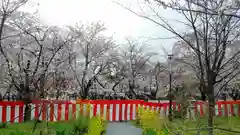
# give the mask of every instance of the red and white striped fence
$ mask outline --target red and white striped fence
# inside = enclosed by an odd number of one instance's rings
[[[166,103],[158,103],[146,102],[139,100],[90,100],[68,101],[49,101],[32,101],[31,108],[31,120],[35,119],[51,121],[60,121],[73,119],[77,118],[81,114],[86,115],[90,117],[98,115],[108,121],[122,121],[133,120],[136,118],[137,108],[140,106],[144,106],[158,112],[162,116],[167,116],[169,108],[169,103],[165,102]],[[23,102],[19,101],[15,102],[13,101],[11,102],[0,102],[0,123],[10,122],[11,123],[18,123],[23,122],[24,115],[24,111],[25,107]],[[240,101],[217,101],[215,107],[217,117],[218,116],[240,116]],[[196,101],[194,107],[193,111],[193,115],[203,116],[207,110],[207,102]],[[173,102],[173,106],[172,106],[174,110],[180,111],[181,107],[180,105]]]

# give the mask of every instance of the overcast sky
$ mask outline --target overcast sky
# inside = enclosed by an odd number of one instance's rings
[[[115,39],[117,43],[122,43],[125,37],[130,36],[134,38],[139,38],[142,40],[147,40],[147,38],[141,38],[144,37],[172,37],[173,35],[167,32],[163,29],[150,22],[138,17],[114,3],[110,0],[38,0],[39,4],[38,9],[41,19],[47,23],[60,26],[75,24],[77,22],[82,22],[101,21],[105,23],[107,28],[107,35],[112,35],[114,39]],[[171,39],[163,40],[151,40],[148,42],[151,46],[152,50],[157,51],[162,54],[161,50],[164,46],[169,52],[175,40]],[[121,3],[135,6],[134,9],[138,8],[136,7],[136,0],[117,0]],[[175,16],[174,12],[162,10],[161,15],[174,18]]]

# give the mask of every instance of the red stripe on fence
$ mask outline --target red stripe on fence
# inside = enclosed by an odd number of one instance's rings
[[[203,116],[204,115],[203,106],[204,105],[201,101],[200,104],[200,116]]]
[[[165,117],[167,114],[167,107],[168,103],[163,103],[164,115]]]
[[[2,122],[5,123],[6,121],[6,117],[7,117],[6,113],[7,109],[6,111],[6,105],[3,105],[2,108]]]
[[[47,110],[47,104],[43,103],[42,106],[42,120],[46,120],[47,115],[46,117],[47,114],[46,112]]]
[[[122,108],[123,104],[121,103],[119,103],[119,120],[122,121],[123,120],[122,116],[123,112],[122,114]]]
[[[40,115],[39,117],[40,114],[39,113],[39,104],[35,104],[34,117],[35,119],[39,120]]]
[[[60,121],[61,121],[61,116],[62,108],[61,104],[58,104],[58,115],[57,120]]]
[[[19,119],[19,123],[23,122],[24,117],[22,116],[24,116],[24,112],[23,111],[24,105],[20,105],[19,108],[19,116],[20,114]]]
[[[15,105],[23,106],[24,104],[24,102],[20,101],[0,101],[0,106],[17,106]]]
[[[52,102],[50,105],[50,121],[54,121],[54,104]]]
[[[127,118],[128,112],[127,114],[128,104],[125,104],[124,109],[124,120],[128,120]]]
[[[133,116],[132,118],[133,114],[133,104],[129,104],[130,106],[130,111],[129,109],[130,113],[130,120],[133,120]]]
[[[112,117],[112,121],[116,121],[116,107],[117,109],[116,104],[113,104]]]
[[[218,116],[222,116],[222,109],[221,104],[218,104]]]
[[[181,107],[179,103],[178,105],[178,111],[180,112],[181,111]]]
[[[104,116],[104,104],[101,103],[100,106],[100,117],[103,118]]]
[[[110,119],[110,104],[108,102],[106,105],[106,120],[109,121]]]
[[[198,108],[198,103],[196,101],[194,105],[195,109],[195,115],[200,115]]]
[[[96,104],[92,104],[94,105],[93,108],[93,116],[97,116],[97,104],[95,103]]]
[[[72,111],[73,115],[73,119],[76,119],[76,104],[72,104],[72,109],[73,113]]]
[[[11,106],[11,110],[10,121],[12,123],[14,123],[15,119],[15,106]]]
[[[173,109],[175,112],[176,108],[176,103],[173,103]]]
[[[65,119],[63,120],[68,120],[69,118],[69,104],[65,104]]]

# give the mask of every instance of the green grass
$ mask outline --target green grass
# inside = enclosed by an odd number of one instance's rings
[[[64,122],[66,121],[58,122],[49,122],[51,123],[42,122],[37,124],[36,129],[33,134],[34,135],[40,135],[40,132],[47,134],[47,126],[48,128],[48,134],[58,134],[55,132],[63,132],[66,134],[65,135],[69,134],[77,127],[81,128],[87,125],[88,121],[86,118],[84,121],[82,117],[81,121],[70,121]],[[173,122],[167,123],[167,126],[165,126],[169,129],[170,133],[171,131],[175,132],[177,131],[181,133],[181,135],[195,135],[198,131],[197,129],[203,128],[207,126],[207,119],[205,118],[200,118],[194,121],[178,119],[174,119]],[[18,124],[9,124],[5,127],[0,128],[0,135],[32,135],[32,133],[35,123],[35,121],[29,121],[31,122],[27,122]],[[238,117],[217,117],[216,119],[215,117],[214,125],[217,127],[229,130],[240,131],[240,118]],[[233,133],[225,131],[215,130],[214,129],[215,135],[239,135],[240,133]],[[205,131],[201,130],[200,135],[207,135],[207,131]],[[135,123],[135,122],[136,121],[132,121],[136,126],[140,126]]]
[[[91,126],[92,122],[93,119],[90,120],[90,118],[81,116],[78,116],[80,117],[76,120],[74,120],[55,122],[48,122],[41,121],[37,123],[37,121],[32,121],[16,124],[0,124],[0,135],[82,135],[88,132],[89,126]],[[106,126],[107,122],[103,122],[104,126]]]
[[[167,130],[171,133],[168,135],[173,135],[177,132],[181,134],[179,135],[197,135],[197,132],[200,131],[200,134],[198,135],[207,135],[207,131],[206,129],[204,130],[207,126],[207,118],[199,118],[195,120],[187,120],[179,119],[175,119],[171,122],[166,123],[166,127],[169,129]],[[240,117],[216,117],[214,121],[214,125],[215,127],[225,129],[223,130],[214,129],[215,134],[216,135],[240,135]],[[229,130],[238,131],[239,133],[234,133],[227,131],[223,131],[225,130]],[[135,126],[140,127],[140,125],[137,125],[135,121],[132,121]]]
[[[193,121],[187,120],[185,120],[175,119],[173,122],[169,123],[169,130],[172,131],[177,130],[181,132],[182,134],[187,135],[196,135],[197,132],[200,132],[200,135],[207,135],[207,129],[206,131],[207,123],[207,118],[198,118],[198,119]],[[239,117],[216,117],[214,120],[214,125],[217,129],[218,128],[229,130],[231,130],[228,132],[229,131],[226,131],[215,129],[214,131],[216,135],[239,135],[240,133],[237,133],[229,132],[232,131],[238,131],[240,132],[240,121]],[[205,127],[205,131],[204,129]]]
[[[28,134],[39,135],[40,133],[41,132],[45,134],[48,132],[48,134],[56,134],[56,132],[63,132],[67,133],[68,132],[72,132],[74,128],[75,127],[73,122],[72,121],[66,122],[53,122],[49,123],[43,122],[37,124],[35,128],[34,124],[35,126],[35,121],[30,121],[32,122],[28,122],[17,124],[9,124],[4,128],[0,128],[0,135],[26,135]],[[35,129],[34,133],[33,130],[33,129]],[[15,134],[18,133],[20,134]]]

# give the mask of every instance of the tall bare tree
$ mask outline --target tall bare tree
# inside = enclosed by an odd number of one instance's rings
[[[111,90],[114,91],[121,90],[121,88],[117,86],[120,86],[120,84],[124,84],[124,79],[125,81],[128,76],[127,73],[128,68],[127,70],[127,66],[128,67],[123,60],[120,54],[116,53],[116,59],[115,61],[111,63],[110,68],[108,69],[109,74],[106,77],[107,82],[108,80],[108,85],[111,86]]]
[[[240,7],[239,2],[235,1],[230,1],[235,3],[228,4],[229,1],[219,0],[200,0],[196,1],[190,0],[184,0],[182,1],[174,0],[168,3],[160,0],[149,0],[143,5],[147,8],[154,13],[154,16],[143,13],[136,12],[129,8],[124,6],[123,7],[138,16],[146,19],[154,23],[172,33],[178,37],[184,43],[191,48],[197,61],[197,65],[201,70],[197,71],[200,77],[200,82],[203,91],[205,91],[209,105],[208,125],[210,129],[209,131],[209,135],[213,135],[213,122],[215,99],[215,86],[220,83],[224,80],[234,78],[239,72],[238,67],[239,63],[238,60],[240,51],[229,54],[228,48],[233,45],[239,38],[239,31],[238,33],[240,17],[239,16],[239,11]],[[176,29],[169,21],[164,18],[159,14],[158,9],[162,6],[176,12],[180,15],[182,15],[185,20],[177,22],[192,30],[190,32],[181,32]],[[189,33],[191,35],[189,38]]]
[[[77,61],[79,65],[79,69],[74,69],[74,67],[70,64],[71,68],[73,71],[75,75],[75,79],[76,79],[81,89],[79,93],[83,99],[87,98],[89,91],[93,83],[101,73],[102,75],[111,61],[111,51],[114,47],[115,46],[111,38],[110,38],[103,36],[102,32],[106,29],[103,24],[96,22],[98,23],[92,23],[89,25],[78,25],[71,27],[69,27],[70,31],[75,38],[76,36],[75,44],[74,42],[75,53],[80,54],[75,56]]]
[[[6,32],[10,29],[14,29],[7,23],[11,22],[11,16],[12,16],[17,12],[19,8],[27,3],[27,0],[17,0],[13,1],[7,0],[3,0],[1,3],[0,16],[1,14],[0,35],[0,49],[2,60],[4,60],[4,63],[6,63],[9,75],[11,79],[10,78],[10,82],[15,84],[14,74],[12,72],[12,66],[11,61],[9,58],[6,50],[7,46],[4,41],[5,39],[9,37],[9,36]],[[28,91],[28,88],[22,86],[24,85],[15,85],[15,87],[23,90]],[[26,70],[28,70],[29,66],[29,64],[26,65]],[[27,106],[25,110],[29,111],[29,106]],[[26,118],[25,116],[26,119],[28,115],[30,118],[30,115],[25,114]],[[24,80],[27,82],[28,82],[28,79]],[[27,73],[26,76],[28,75]],[[29,112],[28,114],[30,114]]]
[[[8,0],[4,0],[1,10],[0,45],[1,58],[6,64],[5,68],[7,69],[10,89],[15,89],[18,93],[18,97],[24,100],[26,106],[25,111],[24,120],[30,120],[30,105],[32,98],[31,91],[38,93],[44,98],[45,88],[45,84],[47,81],[47,76],[49,72],[49,68],[52,67],[52,64],[58,56],[62,49],[70,42],[70,38],[62,33],[61,34],[61,30],[55,27],[45,26],[40,23],[39,19],[32,15],[18,10],[21,6],[28,2],[27,1],[21,0],[16,0],[12,1]]]
[[[155,84],[155,91],[154,92],[156,96],[156,93],[159,91],[160,87],[159,89],[160,85],[159,83],[161,82],[160,76],[160,73],[164,72],[166,69],[166,68],[162,63],[158,62],[157,62],[153,70],[154,74]]]
[[[129,87],[129,94],[131,94],[134,99],[136,95],[135,91],[137,87],[138,82],[137,81],[138,79],[142,79],[142,77],[143,73],[147,71],[146,69],[148,64],[149,64],[150,60],[156,53],[144,51],[147,47],[147,45],[143,43],[141,43],[135,40],[129,38],[125,40],[127,41],[126,46],[124,46],[122,54],[124,55],[122,56],[125,64],[128,70],[127,72],[128,76],[127,78]]]
[[[197,86],[199,91],[201,95],[201,99],[204,101],[206,101],[207,100],[206,93],[203,87],[204,83],[204,81],[200,81],[201,75],[200,77],[199,71],[201,70],[199,66],[198,67],[198,62],[196,58],[195,52],[191,50],[193,49],[187,45],[184,41],[178,41],[178,42],[174,44],[173,49],[172,48],[175,58],[175,60],[183,66],[184,66],[185,69],[188,70],[189,74],[191,74],[197,77],[198,84]]]

